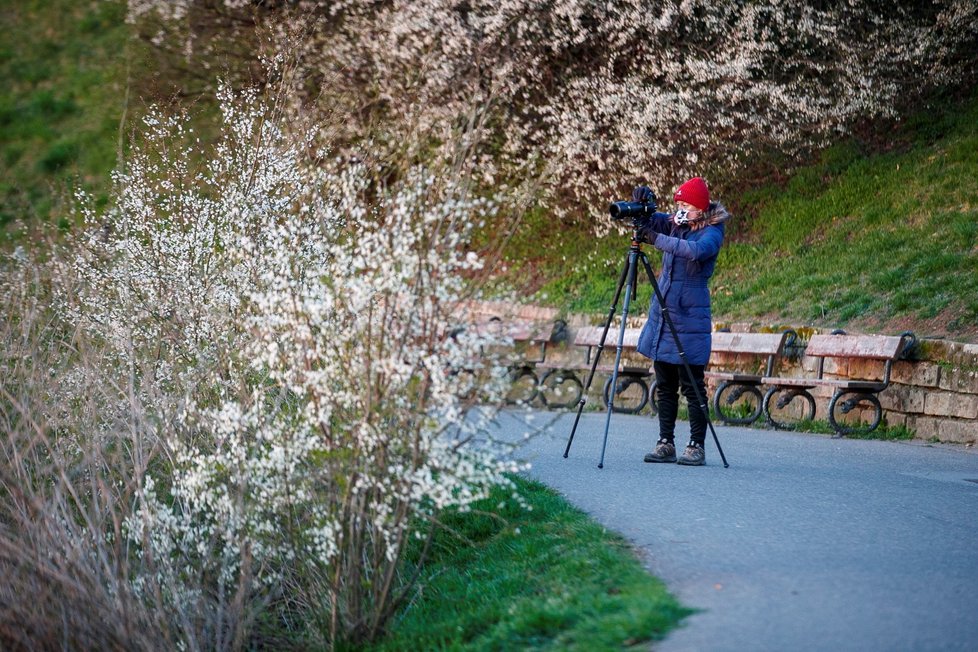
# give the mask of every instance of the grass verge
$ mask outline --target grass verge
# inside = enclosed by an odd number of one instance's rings
[[[903,425],[889,425],[884,422],[871,432],[855,431],[844,436],[849,439],[879,440],[886,441],[905,441],[914,439],[915,432]],[[836,434],[834,430],[827,420],[802,420],[796,426],[794,432],[822,434]],[[770,427],[762,421],[757,421],[757,427],[764,428]]]
[[[388,637],[369,649],[375,652],[411,649],[442,650],[616,650],[632,647],[644,648],[676,626],[691,610],[680,605],[667,591],[664,585],[645,571],[628,543],[599,525],[540,483],[515,477],[519,492],[532,510],[526,510],[500,490],[473,512],[450,515],[435,542],[435,554],[419,583],[417,599],[400,614]]]

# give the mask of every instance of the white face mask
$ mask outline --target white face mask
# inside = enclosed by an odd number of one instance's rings
[[[673,220],[676,225],[682,226],[688,224],[690,220],[689,217],[689,211],[686,209],[680,208],[682,209],[677,210],[673,217]]]

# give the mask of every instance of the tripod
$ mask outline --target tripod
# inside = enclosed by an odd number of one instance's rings
[[[563,457],[567,459],[594,376],[623,288],[625,291],[620,330],[618,334],[616,357],[612,372],[602,448],[598,468],[603,468],[611,417],[617,385],[618,370],[621,362],[626,324],[631,300],[636,294],[638,264],[640,260],[645,269],[658,301],[664,324],[670,331],[696,399],[704,416],[725,468],[729,467],[716,434],[705,399],[701,394],[699,387],[695,381],[683,348],[646,254],[641,249],[637,229],[634,229],[626,263],[622,270],[594,359],[580,399],[576,416]]]

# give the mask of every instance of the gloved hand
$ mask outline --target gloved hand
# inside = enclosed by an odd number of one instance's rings
[[[636,186],[632,192],[632,202],[649,203],[654,203],[656,199],[654,192],[647,186]]]

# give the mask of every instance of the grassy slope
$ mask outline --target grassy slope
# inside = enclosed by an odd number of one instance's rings
[[[800,170],[785,188],[771,186],[747,193],[736,201],[757,216],[736,223],[721,256],[713,283],[714,314],[720,321],[763,320],[796,325],[847,327],[856,330],[895,332],[910,328],[922,335],[941,334],[964,340],[978,340],[978,97],[935,117],[919,115],[900,131],[913,142],[901,152],[866,156],[851,140],[825,151],[819,163]],[[546,299],[574,310],[606,312],[627,245],[627,234],[594,239],[570,229],[556,228],[539,217],[530,219],[513,258],[543,283]],[[650,247],[654,266],[660,259]]]
[[[126,92],[124,3],[99,0],[21,0],[6,3],[0,17],[3,38],[0,42],[0,97],[0,229],[9,236],[16,228],[16,220],[31,224],[59,219],[63,228],[70,225],[62,213],[64,193],[74,187],[83,187],[104,202],[109,184],[108,173],[115,166],[119,126],[123,114]]]
[[[863,158],[850,146],[839,146],[826,153],[821,163],[796,174],[783,195],[767,189],[748,200],[763,207],[751,229],[755,244],[732,244],[723,260],[731,270],[717,279],[725,288],[717,294],[717,312],[737,317],[765,314],[830,325],[854,323],[871,327],[915,327],[975,337],[978,314],[978,101],[972,101],[944,120],[921,126],[921,140],[936,133],[944,133],[934,141],[921,143],[908,152]]]

